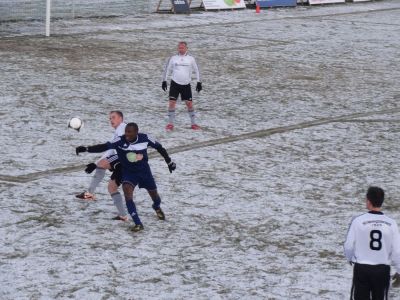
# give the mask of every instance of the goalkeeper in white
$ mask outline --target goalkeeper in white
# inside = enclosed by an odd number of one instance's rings
[[[167,78],[171,73],[171,82],[169,92],[169,99],[168,116],[169,120],[165,130],[170,131],[174,129],[176,102],[180,94],[182,102],[185,101],[191,122],[191,128],[198,131],[201,127],[196,124],[195,116],[195,112],[192,99],[191,82],[193,72],[195,72],[197,81],[196,90],[198,93],[202,90],[202,86],[199,68],[194,57],[187,53],[188,50],[186,42],[179,42],[178,47],[178,53],[169,58],[164,70],[163,75],[162,88],[165,92],[168,88],[167,83]]]

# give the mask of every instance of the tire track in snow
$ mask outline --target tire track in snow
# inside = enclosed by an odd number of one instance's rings
[[[217,145],[231,143],[248,139],[266,137],[274,134],[283,133],[295,130],[299,130],[312,127],[324,125],[337,122],[366,122],[369,120],[353,120],[357,118],[379,115],[390,114],[400,112],[400,108],[394,108],[385,110],[363,113],[356,113],[333,117],[323,118],[312,121],[303,122],[296,124],[272,128],[236,135],[205,141],[187,144],[170,148],[168,150],[169,154],[174,154],[201,148],[210,147]],[[85,169],[83,164],[71,166],[56,168],[48,170],[35,172],[17,176],[3,175],[0,174],[0,182],[25,183],[33,181],[52,175],[79,171]],[[149,158],[153,158],[157,156],[157,153],[149,153]],[[383,122],[387,120],[379,120]],[[397,122],[399,120],[393,120]]]

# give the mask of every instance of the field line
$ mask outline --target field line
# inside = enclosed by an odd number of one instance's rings
[[[349,122],[356,118],[366,117],[379,115],[390,114],[400,112],[400,108],[394,108],[385,110],[362,113],[356,113],[340,116],[323,118],[311,121],[308,121],[296,124],[272,128],[236,135],[205,141],[192,143],[184,145],[168,148],[169,154],[174,154],[201,148],[210,147],[217,145],[230,143],[243,140],[264,137],[279,133],[283,133],[295,130],[299,130],[307,128],[339,122]],[[35,172],[17,176],[3,175],[0,174],[0,181],[19,183],[24,183],[29,182],[52,175],[69,173],[83,170],[85,166],[80,164],[71,166],[56,168],[48,170]],[[149,154],[149,158],[158,157],[156,151]],[[364,120],[353,120],[362,122]]]

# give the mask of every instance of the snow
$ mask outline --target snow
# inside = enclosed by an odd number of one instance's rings
[[[0,188],[0,299],[347,299],[351,285],[352,271],[341,250],[350,217],[364,211],[364,197],[368,185],[382,186],[387,194],[383,210],[400,223],[398,194],[400,119],[399,17],[400,4],[395,0],[366,3],[270,10],[257,14],[252,10],[214,13],[204,12],[187,16],[154,14],[119,18],[59,20],[54,24],[55,35],[49,38],[27,35],[29,22],[7,24],[8,31],[0,38],[0,110],[2,134]],[[131,233],[129,224],[112,221],[115,209],[107,193],[106,179],[96,191],[97,202],[83,202],[73,195],[86,189],[90,179],[81,166],[98,158],[95,154],[75,155],[75,146],[105,142],[111,135],[107,112],[116,109],[123,110],[127,121],[137,121],[141,131],[156,137],[170,152],[178,170],[171,175],[160,156],[152,151],[151,166],[157,182],[167,219],[164,223],[156,218],[145,190],[135,191],[135,201],[146,230],[139,233]],[[191,131],[183,103],[178,103],[176,130],[170,133],[164,130],[167,119],[167,94],[161,90],[162,65],[181,39],[187,41],[202,70],[204,91],[193,96],[201,131]],[[86,125],[79,133],[67,128],[69,118],[81,116]],[[398,289],[391,289],[392,299],[400,299]]]

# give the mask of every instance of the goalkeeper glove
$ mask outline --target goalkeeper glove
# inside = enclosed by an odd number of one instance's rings
[[[89,163],[91,164],[86,165],[85,171],[87,174],[91,174],[97,167],[98,166],[94,163]]]
[[[171,161],[172,162],[168,163],[168,167],[171,174],[176,168],[176,164],[175,163]]]
[[[201,82],[197,82],[196,89],[197,92],[199,93],[202,89],[202,83]]]
[[[165,92],[167,89],[167,83],[168,82],[164,81],[162,83],[162,88]]]
[[[76,155],[79,155],[79,153],[84,152],[88,151],[87,150],[87,147],[83,146],[80,146],[76,147]]]

